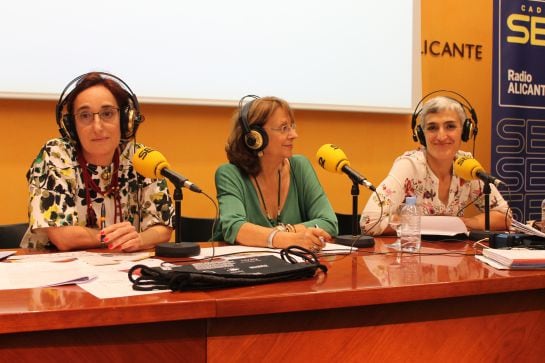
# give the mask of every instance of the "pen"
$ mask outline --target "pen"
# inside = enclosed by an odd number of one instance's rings
[[[106,226],[106,210],[104,202],[101,207],[100,223],[100,227],[102,231]],[[101,234],[100,239],[101,245],[104,245],[104,235],[101,230]]]
[[[324,244],[325,247],[325,242],[324,237],[320,236],[318,237],[321,243]],[[315,223],[315,228],[320,229],[320,227],[316,224]]]

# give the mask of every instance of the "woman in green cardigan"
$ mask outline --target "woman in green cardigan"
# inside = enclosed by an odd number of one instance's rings
[[[217,195],[220,207],[220,218],[214,239],[251,246],[259,246],[271,248],[285,248],[294,244],[316,252],[321,250],[338,232],[337,219],[331,206],[308,159],[301,155],[293,155],[294,140],[298,137],[293,113],[287,102],[275,97],[265,97],[261,98],[252,95],[243,97],[233,118],[233,126],[226,148],[227,157],[230,163],[221,165],[217,170],[215,176]]]

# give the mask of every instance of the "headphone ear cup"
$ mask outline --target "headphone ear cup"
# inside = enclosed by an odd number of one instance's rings
[[[463,124],[463,128],[461,137],[462,141],[467,142],[470,138],[473,133],[473,123],[470,119],[466,119]]]
[[[415,111],[412,116],[411,121],[412,138],[414,142],[420,141],[419,140],[416,128],[418,116],[420,112],[415,110]]]
[[[64,100],[63,102],[58,102],[56,106],[56,119],[59,132],[61,137],[73,143],[78,141],[77,134],[75,127],[75,122],[73,116],[68,114],[62,114],[65,104]]]
[[[62,116],[61,120],[61,124],[59,128],[62,137],[67,139],[72,142],[77,142],[78,140],[77,132],[75,128],[75,124],[73,115],[66,114]]]
[[[129,106],[127,106],[127,107],[122,114],[120,120],[122,132],[122,139],[126,139],[130,138],[133,134],[134,124],[134,113],[135,113],[133,108]]]
[[[420,124],[415,128],[416,132],[415,133],[417,138],[421,145],[426,146],[426,142],[424,132]]]
[[[134,137],[137,131],[139,126],[144,120],[145,119],[142,114],[135,110],[134,112],[133,119],[131,127],[131,137]]]
[[[260,126],[255,125],[255,126],[250,127],[250,131],[244,135],[244,140],[246,145],[249,149],[253,151],[258,152],[262,151],[268,144],[268,136],[264,129]]]
[[[243,132],[244,143],[248,149],[257,153],[262,151],[268,144],[268,135],[261,125],[254,124],[250,126],[248,120],[250,110],[251,106],[255,100],[259,99],[259,97],[254,95],[248,95],[243,97],[239,103],[239,123]],[[250,97],[254,99],[252,101],[248,102],[242,106],[242,103],[245,98],[250,98]]]
[[[143,116],[139,112],[139,111],[129,105],[120,115],[120,119],[122,138],[126,140],[130,139],[134,137],[138,128],[138,127],[143,120]]]

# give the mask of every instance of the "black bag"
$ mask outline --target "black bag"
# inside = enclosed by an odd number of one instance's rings
[[[296,246],[291,246],[280,251],[281,259],[272,255],[244,257],[239,259],[199,262],[189,265],[177,266],[170,268],[151,268],[141,264],[133,266],[128,273],[129,280],[133,283],[133,289],[142,291],[170,289],[174,291],[221,288],[252,285],[281,281],[314,277],[317,269],[327,272],[327,266],[320,264],[314,253],[304,248]],[[302,258],[305,262],[297,262],[295,256]],[[140,269],[140,276],[135,277],[134,273]]]

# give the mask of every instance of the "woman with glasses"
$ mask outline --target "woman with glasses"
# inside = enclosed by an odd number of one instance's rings
[[[301,155],[293,155],[293,148],[298,134],[293,113],[287,102],[275,97],[266,97],[246,96],[241,100],[239,109],[234,113],[232,130],[229,136],[226,148],[227,157],[230,163],[222,165],[217,169],[215,176],[217,195],[220,207],[220,222],[217,227],[214,239],[245,245],[273,248],[284,248],[294,244],[316,252],[322,249],[338,232],[336,216],[326,196],[308,159]],[[248,98],[252,98],[250,102],[243,102]]]
[[[173,208],[165,180],[153,180],[137,175],[131,161],[136,146],[134,139],[138,126],[143,120],[136,97],[122,80],[111,74],[95,72],[82,75],[71,81],[62,93],[56,108],[57,123],[62,137],[50,140],[44,145],[27,173],[29,185],[29,228],[21,243],[21,247],[32,248],[56,247],[59,251],[104,247],[114,250],[135,251],[149,248],[158,243],[169,241],[172,231]]]

